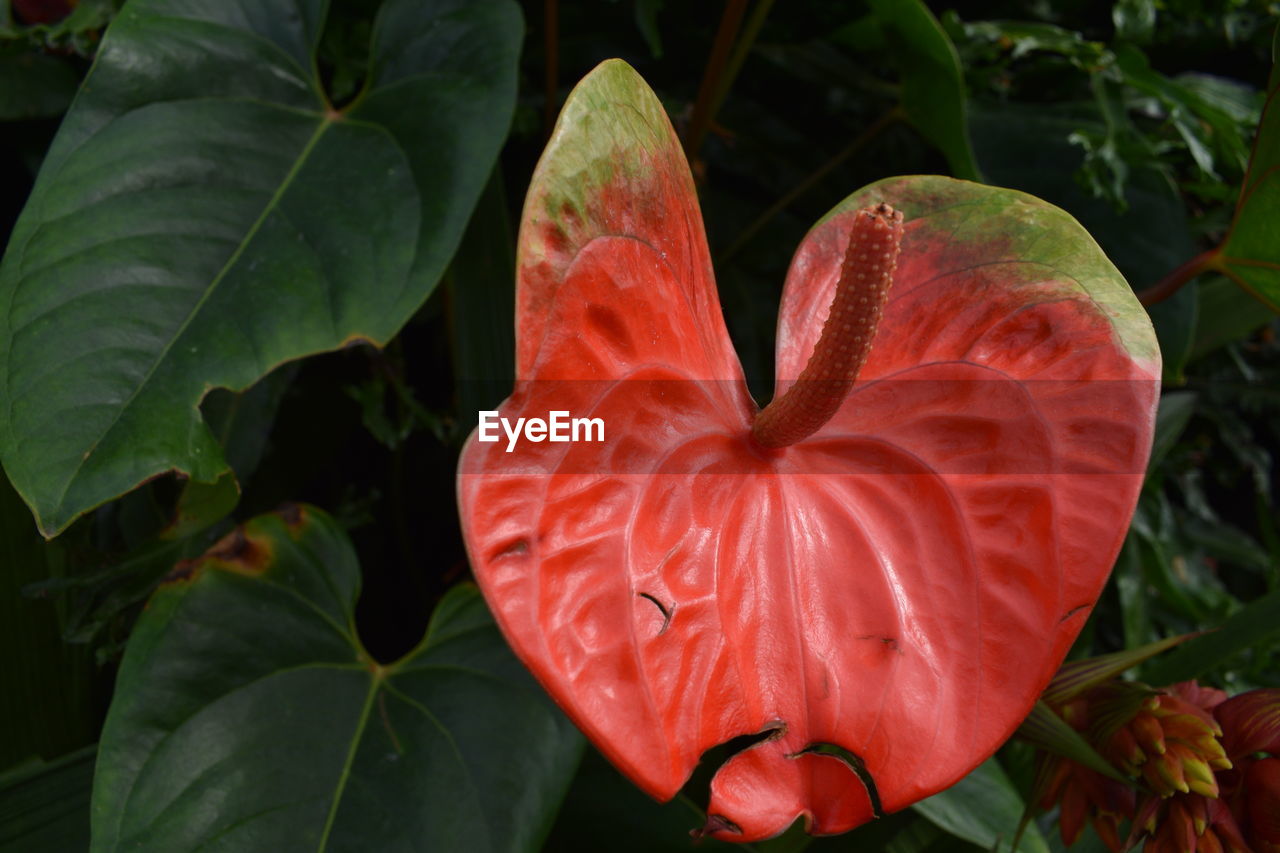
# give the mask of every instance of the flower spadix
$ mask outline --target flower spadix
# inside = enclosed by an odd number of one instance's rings
[[[749,394],[721,316],[696,195],[681,148],[656,97],[627,64],[610,60],[574,89],[534,177],[525,205],[518,250],[516,387],[500,411],[509,420],[560,411],[604,421],[602,442],[468,443],[459,468],[460,515],[475,574],[509,642],[543,685],[608,758],[648,793],[663,800],[677,793],[705,751],[742,735],[762,736],[722,765],[713,779],[706,833],[742,841],[774,836],[800,817],[815,834],[840,832],[941,790],[965,775],[1007,739],[1051,678],[1096,600],[1128,526],[1150,448],[1160,365],[1152,328],[1127,285],[1085,232],[1065,213],[1025,194],[937,177],[890,178],[852,195],[809,232],[792,262],[779,315],[774,402],[761,411]]]
[[[880,317],[891,286],[903,230],[901,213],[883,202],[854,214],[842,268],[820,337],[802,373],[794,385],[756,416],[751,435],[761,447],[777,448],[796,443],[815,433],[838,411],[869,354]]]

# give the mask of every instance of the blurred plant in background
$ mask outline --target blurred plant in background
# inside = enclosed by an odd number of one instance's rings
[[[1023,729],[1025,738],[1040,747],[1032,799],[1041,810],[1058,809],[1059,832],[1064,845],[1077,844],[1087,824],[1112,853],[1130,849],[1140,842],[1147,853],[1273,850],[1278,840],[1275,808],[1280,792],[1273,768],[1280,748],[1280,688],[1257,688],[1229,698],[1224,691],[1186,680],[1161,689],[1118,677],[1118,673],[1169,647],[1169,641],[1138,649],[1082,660],[1066,665],[1045,692],[1042,706]],[[1056,729],[1049,715],[1066,724]]]
[[[414,650],[435,607],[444,626],[479,625],[457,584],[468,576],[451,486],[458,450],[480,408],[491,408],[511,387],[514,218],[566,88],[602,59],[618,55],[637,67],[676,117],[696,172],[727,322],[756,398],[768,397],[778,298],[790,254],[806,228],[852,190],[891,174],[942,173],[1028,191],[1067,210],[1088,229],[1149,305],[1166,369],[1155,446],[1138,512],[1109,584],[1063,673],[1100,672],[1090,661],[1120,653],[1136,679],[1122,682],[1113,666],[1069,695],[1051,690],[1019,738],[950,791],[838,838],[810,839],[797,826],[759,851],[1007,849],[1028,803],[1046,809],[1018,835],[1017,850],[1273,850],[1280,846],[1280,746],[1276,738],[1280,672],[1280,516],[1274,448],[1280,447],[1280,269],[1267,247],[1280,247],[1280,217],[1238,210],[1243,186],[1251,199],[1276,198],[1280,110],[1267,108],[1280,4],[1260,0],[1118,0],[1114,2],[883,0],[677,4],[654,0],[548,0],[525,3],[521,51],[506,58],[519,85],[499,160],[474,205],[450,213],[467,222],[440,282],[385,347],[349,346],[276,369],[244,392],[212,391],[200,406],[239,482],[239,492],[203,494],[170,476],[154,479],[89,513],[46,544],[17,492],[0,483],[0,727],[0,850],[83,849],[95,748],[124,650],[146,600],[177,563],[197,558],[241,523],[292,499],[324,506],[354,550],[363,587],[350,624],[371,667]],[[146,14],[159,0],[86,0],[63,4],[0,0],[0,164],[10,191],[0,198],[0,231],[8,238],[60,125],[115,15]],[[712,772],[732,753],[712,754],[674,803],[652,804],[590,751],[572,778],[557,764],[568,794],[529,808],[526,831],[510,848],[688,850]],[[369,77],[378,0],[331,0],[307,78],[336,112],[359,104]],[[464,785],[426,772],[399,788],[464,799]],[[1196,633],[1175,649],[1136,662],[1131,655],[1163,638]],[[283,11],[285,0],[207,6]],[[390,720],[386,703],[370,706],[370,719]],[[489,635],[475,648],[502,653]]]

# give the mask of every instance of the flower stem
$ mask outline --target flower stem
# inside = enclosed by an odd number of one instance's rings
[[[775,0],[759,0],[749,16],[718,83],[711,102],[710,115],[712,119],[717,115],[750,51]]]
[[[686,155],[690,161],[694,160],[714,117],[714,106],[721,79],[746,8],[747,0],[727,0],[705,69],[691,117],[685,142]]]
[[[1221,257],[1222,247],[1220,246],[1198,255],[1177,267],[1154,285],[1137,293],[1138,300],[1144,307],[1149,307],[1170,297],[1186,283],[1205,272],[1216,269],[1221,269]]]

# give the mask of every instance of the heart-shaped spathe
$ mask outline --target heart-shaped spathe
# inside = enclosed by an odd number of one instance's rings
[[[560,705],[617,766],[651,795],[665,800],[678,791],[705,750],[747,733],[768,735],[726,762],[713,779],[707,832],[743,842],[778,834],[802,816],[813,833],[838,833],[939,791],[968,773],[1009,737],[1057,668],[1097,598],[1127,529],[1151,445],[1160,361],[1150,324],[1127,285],[1084,230],[1062,211],[1021,193],[938,177],[890,178],[854,194],[818,224],[801,244],[788,275],[779,322],[776,394],[787,390],[812,353],[833,295],[856,210],[885,201],[906,216],[901,256],[871,353],[844,405],[820,431],[793,446],[766,451],[749,438],[756,411],[722,320],[695,191],[680,146],[656,97],[628,65],[610,60],[593,71],[572,93],[528,191],[518,249],[517,388],[499,411],[510,422],[559,412],[603,422],[604,441],[469,441],[460,464],[459,497],[463,528],[476,577],[511,645]]]

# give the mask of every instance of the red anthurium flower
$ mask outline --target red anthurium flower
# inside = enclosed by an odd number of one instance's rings
[[[1139,830],[1146,833],[1142,853],[1258,853],[1246,843],[1230,811],[1220,800],[1193,793],[1179,793],[1166,798],[1149,797],[1134,820]]]
[[[1059,827],[1060,835],[1065,845],[1070,846],[1079,840],[1087,822],[1092,824],[1099,837],[1113,853],[1120,853],[1128,847],[1121,841],[1120,826],[1122,820],[1134,818],[1136,798],[1133,788],[1068,759],[1046,755],[1041,758],[1048,765],[1041,771],[1046,776],[1037,805],[1046,810],[1060,804]]]
[[[1129,289],[1084,231],[1064,213],[1024,194],[936,177],[890,179],[858,192],[820,222],[802,243],[788,276],[779,320],[776,400],[761,414],[748,391],[721,316],[695,192],[680,146],[656,97],[627,65],[611,60],[593,71],[571,95],[528,191],[518,256],[517,388],[499,410],[515,438],[491,424],[471,437],[459,469],[460,513],[474,571],[507,638],[539,680],[607,756],[649,794],[664,799],[676,794],[705,750],[744,734],[766,735],[724,763],[713,780],[707,834],[742,841],[775,835],[802,816],[813,833],[837,833],[950,786],[988,756],[1014,731],[1058,666],[1098,595],[1126,530],[1149,452],[1159,371],[1154,334]],[[556,413],[601,420],[604,441],[552,442],[546,422],[522,433],[510,426]]]
[[[1280,688],[1263,688],[1242,693],[1214,707],[1214,713],[1222,728],[1224,749],[1235,765],[1233,770],[1220,774],[1224,798],[1229,804],[1251,847],[1259,853],[1280,853]]]
[[[1251,845],[1260,853],[1280,853],[1280,758],[1266,757],[1251,763],[1246,772],[1244,784],[1245,820]]]
[[[1223,731],[1223,745],[1228,757],[1234,760],[1248,757],[1254,753],[1265,752],[1280,758],[1280,688],[1266,688],[1248,691],[1215,705],[1213,712]]]

